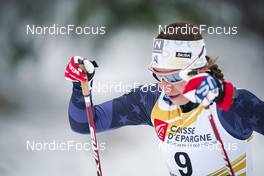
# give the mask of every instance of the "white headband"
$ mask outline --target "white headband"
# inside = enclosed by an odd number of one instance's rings
[[[185,69],[189,68],[191,69],[200,68],[206,65],[207,63],[205,56],[206,56],[206,51],[204,41],[203,39],[194,41],[169,40],[163,39],[154,39],[153,46],[151,67],[157,68],[172,69]]]

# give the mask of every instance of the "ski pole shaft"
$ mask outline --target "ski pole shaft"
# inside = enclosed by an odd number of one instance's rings
[[[93,107],[88,84],[89,84],[88,80],[84,80],[86,81],[81,81],[82,92],[83,94],[86,107],[87,120],[89,125],[91,139],[92,141],[92,148],[94,157],[96,164],[97,172],[97,176],[102,176],[101,164],[99,154],[98,144],[96,136],[96,130],[94,122]],[[86,71],[84,66],[82,62],[79,66],[83,71]],[[88,75],[87,76],[88,78]]]
[[[222,140],[219,132],[215,123],[214,118],[212,112],[210,108],[210,106],[206,108],[209,113],[209,120],[212,128],[214,132],[215,136],[221,147],[223,158],[226,163],[226,167],[228,172],[229,172],[230,176],[235,176],[234,171],[231,164],[230,160],[225,148],[224,144]]]

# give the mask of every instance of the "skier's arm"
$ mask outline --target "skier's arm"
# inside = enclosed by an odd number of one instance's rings
[[[213,77],[209,74],[204,73],[193,77],[188,81],[185,87],[184,94],[187,98],[193,102],[197,103],[201,103],[206,106],[207,106],[215,102],[217,103],[217,109],[220,116],[220,120],[223,126],[230,134],[239,139],[246,139],[255,131],[259,133],[264,134],[264,103],[253,94],[246,90],[237,90],[233,87],[232,83],[226,81],[222,82]]]
[[[238,98],[235,102],[234,107],[234,111],[240,115],[241,115],[243,122],[244,120],[245,125],[252,129],[253,130],[264,135],[264,102],[250,92],[246,90],[239,90],[238,94]]]
[[[95,125],[98,132],[117,128],[128,125],[142,125],[140,124],[152,125],[150,117],[151,110],[159,95],[159,91],[146,91],[142,91],[142,87],[134,89],[130,93],[98,105],[94,105]],[[74,83],[73,90],[69,106],[68,115],[69,113],[69,119],[72,130],[81,133],[89,133],[89,130],[86,115],[84,102],[79,83]],[[154,87],[152,86],[151,90],[157,89],[157,86]],[[150,89],[149,86],[145,88]]]
[[[254,131],[255,131],[264,135],[264,102],[255,96],[255,95],[248,91],[243,89],[239,89],[238,91],[237,89],[237,97],[235,98],[231,107],[228,111],[226,111],[219,109],[218,110],[219,113],[222,118],[220,118],[222,124],[228,132],[232,133],[234,136],[240,139],[245,139],[249,137],[252,133]]]

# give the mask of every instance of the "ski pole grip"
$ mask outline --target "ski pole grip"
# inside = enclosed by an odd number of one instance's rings
[[[88,79],[84,81],[81,81],[81,84],[83,96],[89,96],[90,92],[88,84],[89,84]],[[82,60],[78,60],[78,64],[79,68],[85,72],[87,75],[87,72],[85,68],[84,64]],[[88,78],[88,75],[87,76]]]
[[[86,79],[85,81],[81,81],[81,84],[83,96],[86,96],[84,97],[89,96],[90,92],[89,91],[88,81]]]

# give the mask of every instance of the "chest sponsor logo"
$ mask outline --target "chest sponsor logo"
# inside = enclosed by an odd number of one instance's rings
[[[154,119],[154,124],[155,130],[157,134],[157,136],[158,136],[160,140],[164,141],[166,136],[167,129],[169,124],[168,123],[158,119]]]

